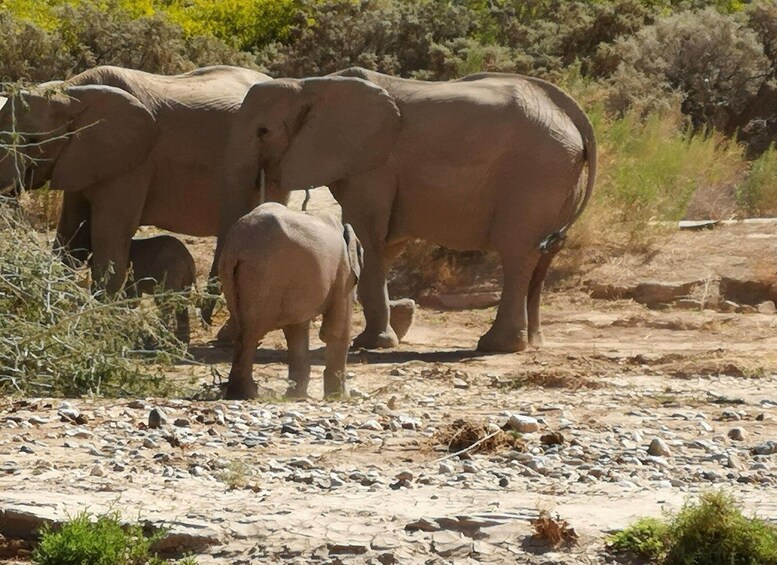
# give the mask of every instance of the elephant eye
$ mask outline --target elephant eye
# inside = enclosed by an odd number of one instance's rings
[[[259,127],[257,130],[257,136],[260,140],[261,139],[268,133],[269,133],[269,129],[265,127]]]

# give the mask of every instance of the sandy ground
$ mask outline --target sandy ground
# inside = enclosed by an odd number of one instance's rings
[[[606,534],[644,515],[659,515],[706,489],[725,488],[760,516],[777,522],[777,316],[740,301],[740,313],[703,308],[710,294],[720,293],[720,278],[756,281],[764,294],[777,278],[777,224],[726,225],[705,232],[677,232],[662,242],[649,260],[625,257],[586,270],[579,288],[547,293],[544,306],[546,347],[512,355],[481,355],[472,349],[495,315],[494,308],[458,311],[421,309],[403,344],[393,351],[353,351],[349,361],[351,401],[322,402],[323,344],[314,336],[313,400],[293,403],[272,398],[286,388],[282,333],[268,334],[257,354],[253,376],[268,398],[253,402],[166,399],[94,400],[4,399],[0,404],[0,531],[12,539],[42,520],[61,520],[85,506],[96,512],[115,507],[127,517],[172,525],[173,536],[166,550],[195,552],[200,563],[468,563],[603,563],[609,558],[604,545]],[[229,373],[230,349],[213,344],[215,329],[198,329],[191,351],[197,362],[174,366],[169,377],[205,387]],[[591,299],[595,285],[628,289],[647,281],[671,285],[696,283],[688,294],[700,303],[641,304],[632,299]],[[492,433],[509,426],[510,415],[528,416],[528,428],[503,435],[511,444],[452,458],[447,448],[465,419]],[[532,537],[532,522],[543,508],[569,523],[580,537],[575,545],[553,548]],[[183,238],[194,249],[200,271],[205,274],[212,241]],[[148,413],[156,407],[165,413],[169,422],[158,429],[148,428]],[[331,208],[332,202],[314,192],[314,209]],[[80,424],[63,415],[74,411],[88,418]],[[8,563],[26,554],[8,549]],[[665,451],[648,448],[657,438]],[[354,334],[363,323],[359,313]]]

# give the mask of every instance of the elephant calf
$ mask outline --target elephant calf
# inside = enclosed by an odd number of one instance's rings
[[[310,373],[309,328],[312,319],[323,313],[320,336],[326,345],[324,379],[324,396],[345,394],[345,368],[349,346],[354,288],[361,272],[363,257],[361,246],[349,224],[341,227],[275,203],[265,203],[240,219],[228,232],[219,261],[219,275],[229,311],[235,322],[237,330],[233,361],[226,392],[227,399],[247,399],[256,397],[257,389],[252,377],[253,360],[259,341],[271,330],[282,329],[288,345],[289,380],[293,382],[286,394],[293,397],[306,397]]]
[[[130,247],[130,259],[133,282],[127,286],[127,293],[132,296],[139,296],[143,294],[154,294],[160,291],[188,292],[194,285],[196,280],[196,266],[193,258],[184,244],[174,236],[162,235],[143,239],[132,239]],[[173,311],[175,316],[175,335],[181,342],[190,343],[190,330],[188,308],[184,305],[171,305],[169,299],[159,296],[156,300],[165,320],[169,320]]]

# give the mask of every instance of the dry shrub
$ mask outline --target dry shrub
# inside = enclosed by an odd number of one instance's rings
[[[556,367],[558,368],[536,370],[530,369],[507,375],[506,379],[498,381],[499,386],[512,389],[519,388],[541,388],[564,389],[575,391],[584,389],[591,390],[599,389],[607,386],[603,382],[591,379],[581,374],[579,370]]]
[[[556,548],[560,546],[571,546],[576,544],[579,536],[566,520],[562,520],[558,516],[554,519],[548,510],[544,509],[540,511],[538,518],[531,521],[535,531],[533,539],[544,543],[551,547]]]
[[[53,396],[158,394],[170,391],[163,372],[164,364],[185,354],[185,349],[164,326],[156,315],[143,305],[133,308],[137,301],[91,293],[81,282],[82,275],[54,255],[46,238],[33,230],[15,205],[0,203],[0,344],[0,392]]]
[[[63,192],[44,189],[43,190],[27,191],[20,197],[19,202],[21,208],[25,215],[26,219],[34,230],[48,230],[55,229],[58,223],[63,199]]]
[[[434,441],[442,445],[446,445],[449,452],[454,453],[467,449],[495,432],[489,431],[487,424],[477,423],[457,418],[454,422],[438,430],[434,437]],[[491,437],[471,449],[469,453],[489,453],[499,451],[503,449],[513,449],[521,451],[525,450],[525,444],[515,435],[501,430]]]

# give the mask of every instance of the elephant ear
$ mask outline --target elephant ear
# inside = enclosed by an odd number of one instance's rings
[[[328,184],[349,175],[358,174],[380,166],[388,157],[394,145],[401,126],[400,111],[387,91],[372,83],[358,78],[334,77],[325,77],[301,80],[303,105],[295,123],[291,125],[292,135],[290,144],[280,163],[281,182],[286,190],[296,190]]]
[[[350,269],[355,278],[355,282],[358,282],[363,265],[363,250],[359,241],[351,225],[346,223],[343,228],[343,236],[345,241]]]
[[[96,182],[120,175],[142,164],[152,147],[156,133],[154,117],[138,99],[121,89],[102,85],[70,87],[66,92],[70,99],[66,106],[66,114],[70,124],[67,129],[72,136],[60,154],[53,169],[52,182],[54,188],[70,191],[81,190]]]

